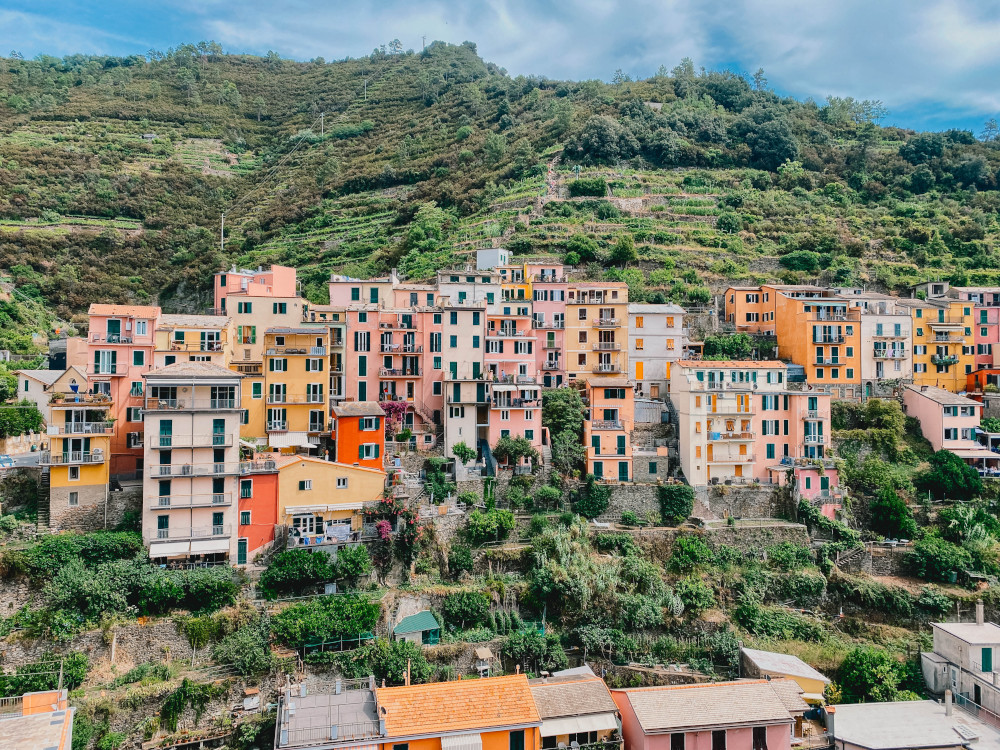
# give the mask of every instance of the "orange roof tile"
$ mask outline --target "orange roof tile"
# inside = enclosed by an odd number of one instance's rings
[[[89,315],[133,317],[143,319],[156,318],[160,313],[160,308],[153,306],[125,305],[92,303],[88,311]]]
[[[425,734],[437,735],[457,731],[485,730],[506,726],[541,724],[525,674],[376,689],[380,718],[385,718],[387,735],[391,738]]]

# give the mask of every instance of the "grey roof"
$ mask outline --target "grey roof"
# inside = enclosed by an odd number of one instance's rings
[[[771,674],[775,673],[784,675],[801,677],[818,680],[829,683],[829,679],[796,656],[780,653],[743,648],[742,653],[760,669],[762,673]]]
[[[1000,643],[1000,626],[989,622],[979,625],[973,622],[966,623],[932,623],[932,627],[939,629],[969,644],[981,644]]]
[[[365,402],[354,402],[342,403],[331,408],[335,417],[367,416],[384,416],[384,412],[377,402],[363,401]]]
[[[791,714],[795,715],[803,713],[811,708],[803,698],[804,692],[800,685],[794,679],[777,679],[769,681],[772,689],[782,701],[785,707]]]
[[[529,680],[529,685],[540,719],[545,719],[613,712],[617,711],[617,706],[603,680],[591,675],[568,675],[544,679]]]
[[[614,694],[623,694],[629,702],[644,733],[649,734],[744,725],[790,724],[793,719],[781,698],[766,680],[729,682],[616,690]]]
[[[935,402],[942,405],[973,406],[983,406],[980,402],[974,400],[935,386],[923,386],[907,385],[907,390],[914,392]]]
[[[589,665],[585,664],[581,666],[552,672],[552,676],[554,677],[574,675],[583,675],[596,676],[596,675]]]
[[[277,334],[288,334],[286,335],[303,334],[316,335],[317,331],[317,328],[289,327],[274,327],[266,329],[266,333]]]
[[[24,369],[15,371],[25,376],[34,379],[47,385],[51,385],[67,371],[63,370],[43,370]]]
[[[244,377],[240,374],[224,367],[208,362],[179,362],[150,370],[145,376],[149,378],[220,378],[225,377],[238,379]]]
[[[162,314],[160,318],[161,327],[185,327],[208,328],[220,328],[226,326],[229,320],[228,316],[212,315],[186,314]]]
[[[997,750],[1000,746],[1000,733],[961,708],[954,708],[951,716],[946,715],[944,705],[931,700],[917,701],[839,705],[835,707],[833,734],[837,740],[847,744],[872,750],[907,750],[921,748],[957,748],[970,745],[980,750]],[[973,737],[963,737],[958,731],[957,727],[979,739],[973,742]]]

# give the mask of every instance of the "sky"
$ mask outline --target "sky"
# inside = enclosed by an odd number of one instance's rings
[[[265,54],[269,49],[296,60],[367,55],[375,47],[398,37],[406,49],[418,49],[425,41],[476,42],[480,56],[505,68],[511,75],[534,74],[557,79],[610,79],[617,68],[634,77],[646,77],[689,56],[698,66],[749,73],[763,67],[770,86],[780,94],[823,101],[828,95],[882,100],[890,113],[884,124],[932,131],[958,127],[980,132],[985,120],[1000,115],[1000,0],[579,0],[326,0],[100,0],[0,0],[0,51],[16,50],[26,57],[80,53],[128,55],[209,39],[220,42],[228,52]]]

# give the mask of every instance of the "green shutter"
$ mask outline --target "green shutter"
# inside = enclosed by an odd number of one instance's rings
[[[298,488],[301,492],[305,490],[305,481],[301,479],[298,483]]]
[[[375,446],[375,454],[374,458],[378,459],[380,456],[380,447],[377,443]]]
[[[364,450],[363,445],[359,445],[358,451],[358,455],[359,459],[364,459],[364,454],[363,456]]]
[[[380,427],[380,418],[375,416],[374,429],[377,431]]]

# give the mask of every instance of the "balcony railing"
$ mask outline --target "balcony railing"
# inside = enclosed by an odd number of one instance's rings
[[[547,361],[548,362],[543,363],[541,369],[544,371],[556,371],[561,369],[560,363]]]
[[[86,374],[89,376],[93,375],[98,376],[102,375],[121,376],[127,375],[129,368],[127,363],[115,362],[117,363],[91,363],[86,366]]]
[[[619,351],[621,348],[621,344],[614,342],[597,342],[593,344],[593,351]]]
[[[88,336],[88,341],[94,343],[119,344],[132,344],[134,340],[134,336],[132,332],[128,332],[121,334],[103,334],[94,332]],[[148,334],[138,337],[144,340],[147,344],[152,343],[151,338]]]
[[[536,398],[529,399],[523,398],[513,398],[509,399],[495,399],[493,402],[493,409],[534,408],[540,406],[540,399]]]
[[[621,365],[614,363],[602,363],[594,366],[592,370],[595,373],[616,373],[622,371]]]
[[[843,363],[839,358],[816,358],[814,365],[839,365]]]
[[[565,322],[547,321],[542,321],[532,320],[532,327],[536,329],[554,329],[561,330],[565,328]]]
[[[403,322],[379,322],[379,328],[384,329],[409,330],[415,330],[415,325],[411,322],[407,324]],[[482,304],[480,301],[476,304]]]
[[[712,432],[710,435],[710,439],[714,441],[747,441],[755,439],[755,433],[751,432]]]
[[[94,410],[110,408],[113,404],[113,400],[110,395],[102,393],[71,393],[67,394],[52,395],[49,400],[49,406],[54,408],[63,407],[75,407],[86,406]]]
[[[420,377],[422,373],[421,368],[380,368],[379,373],[380,377]]]
[[[819,336],[814,336],[812,340],[813,344],[838,344],[845,343],[846,339],[844,335],[823,335]]]
[[[960,335],[952,334],[945,334],[937,333],[931,341],[932,343],[964,343],[965,337]]]
[[[273,356],[295,355],[316,356],[325,356],[327,350],[325,346],[314,346],[292,347],[283,346],[279,347],[271,347],[266,350],[266,354]]]
[[[380,352],[387,354],[416,354],[423,353],[423,345],[417,345],[384,344],[384,343],[380,345]]]
[[[232,493],[209,493],[205,494],[156,496],[149,499],[149,509],[163,509],[231,506],[233,497]]]
[[[235,398],[164,398],[146,397],[144,409],[148,411],[170,411],[203,410],[210,411],[240,409],[239,399]]]
[[[225,433],[214,433],[210,434],[190,435],[152,435],[149,439],[149,445],[153,449],[228,447],[233,446],[233,435]]]
[[[293,405],[316,404],[321,404],[325,403],[325,397],[321,394],[269,394],[266,399],[266,404],[288,404]]]
[[[817,410],[807,410],[805,413],[805,419],[820,419],[820,412]]]
[[[804,442],[807,444],[825,444],[825,435],[804,435]]]
[[[593,326],[600,328],[617,328],[622,324],[619,318],[599,318],[592,321]]]
[[[224,342],[220,341],[189,342],[184,342],[170,341],[166,348],[160,351],[183,352],[222,352],[224,347]]]
[[[931,356],[931,362],[936,365],[948,366],[957,364],[959,360],[958,355],[941,355],[935,354]]]
[[[186,464],[155,464],[147,467],[148,476],[153,478],[174,477],[186,477],[236,475],[240,473],[240,464],[236,462],[212,462],[214,463]]]
[[[246,375],[261,375],[263,367],[261,362],[253,363],[244,363],[234,362],[236,372]]]
[[[47,434],[52,435],[82,434],[85,435],[110,435],[114,434],[114,429],[113,425],[103,421],[101,422],[79,422],[49,425],[47,428]]]
[[[268,421],[266,425],[266,432],[286,432],[288,429],[288,425],[287,420],[278,420],[276,421]]]
[[[102,464],[105,460],[105,454],[102,452],[88,452],[70,451],[61,453],[57,452],[44,451],[39,454],[39,461],[40,465],[68,465],[91,464]]]
[[[204,527],[184,528],[169,528],[156,530],[156,539],[163,540],[163,539],[182,540],[201,539],[231,536],[231,526],[227,524],[221,525],[213,525]]]
[[[624,428],[623,423],[619,420],[592,420],[591,425],[592,429],[597,430],[623,430]]]
[[[876,349],[873,356],[877,359],[903,359],[907,356],[907,352],[905,350],[895,349]]]
[[[276,471],[277,467],[276,461],[272,460],[263,460],[259,461],[240,462],[239,469],[241,474],[266,473]]]
[[[755,459],[754,454],[740,454],[733,456],[722,456],[714,455],[708,459],[708,463],[735,464],[753,463]]]

